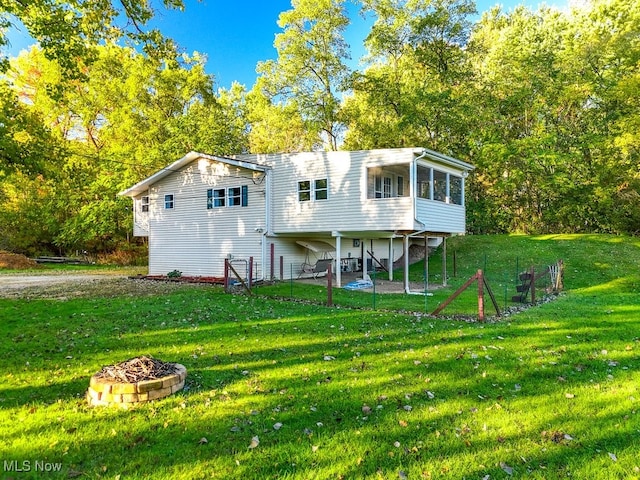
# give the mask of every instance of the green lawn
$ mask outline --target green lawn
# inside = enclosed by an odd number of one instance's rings
[[[449,240],[448,253],[456,252],[457,277],[423,304],[425,297],[388,296],[372,309],[371,296],[335,291],[336,308],[321,306],[323,292],[311,292],[309,302],[282,301],[290,285],[257,288],[258,296],[226,295],[218,288],[173,284],[147,292],[143,282],[118,279],[100,293],[58,298],[0,299],[0,417],[2,478],[222,478],[265,479],[437,478],[640,479],[640,240],[626,236],[550,236],[471,236]],[[564,259],[566,292],[556,299],[511,316],[482,323],[422,315],[478,269],[485,269],[495,291],[511,290],[518,268],[552,263]],[[103,366],[144,354],[184,364],[188,368],[187,388],[175,395],[130,409],[87,407],[84,396],[91,375]],[[448,315],[473,312],[475,300],[471,292],[445,310]],[[435,255],[428,266],[435,283],[439,260]],[[425,269],[417,264],[413,273],[418,278]],[[248,448],[256,436],[260,444]],[[398,307],[414,313],[395,312]]]

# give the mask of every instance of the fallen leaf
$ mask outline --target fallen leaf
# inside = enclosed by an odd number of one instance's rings
[[[400,479],[403,480],[407,480],[407,474],[403,471],[399,471],[398,474]]]
[[[274,430],[278,430],[282,428],[283,424],[279,422],[278,422],[273,425]]]
[[[209,443],[208,442],[208,441],[206,437],[202,437],[199,441],[198,444],[200,445]]]
[[[325,361],[330,361],[335,360],[335,357],[329,355],[325,355],[324,358]]]
[[[571,399],[575,398],[575,395],[572,393],[566,393],[565,396],[567,399]]]
[[[502,462],[500,462],[500,466],[508,475],[512,475],[513,473],[513,468]]]
[[[608,454],[612,461],[616,462],[617,460],[617,456],[613,453],[608,453]]]
[[[362,410],[363,414],[368,415],[371,413],[371,408],[367,405],[363,405]]]
[[[247,447],[250,449],[255,449],[259,444],[259,438],[258,436],[254,436],[251,441],[250,445]]]
[[[410,411],[412,410],[412,406],[410,405],[406,405],[402,408],[406,411]]]

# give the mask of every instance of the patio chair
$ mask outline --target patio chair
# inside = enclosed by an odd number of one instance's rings
[[[301,269],[300,276],[304,274],[312,274],[314,280],[319,275],[327,272],[329,267],[333,263],[333,259],[328,258],[326,259],[321,259],[317,260],[315,265],[307,263],[302,263]]]

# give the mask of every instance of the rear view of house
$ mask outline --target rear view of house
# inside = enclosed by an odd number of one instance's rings
[[[375,265],[389,266],[403,256],[408,260],[408,248],[414,241],[424,245],[425,238],[438,239],[465,232],[465,178],[473,167],[467,163],[426,149],[405,148],[363,151],[313,152],[264,155],[241,155],[230,158],[192,152],[165,168],[121,193],[134,199],[134,235],[147,236],[149,243],[149,273],[162,275],[174,270],[196,276],[222,276],[225,259],[229,259],[237,270],[248,273],[251,258],[255,279],[298,277],[305,274],[305,266],[324,258],[334,258],[338,286],[342,271],[360,269],[365,271]]]

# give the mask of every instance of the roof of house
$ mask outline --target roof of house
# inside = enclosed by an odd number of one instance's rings
[[[472,170],[476,167],[468,163],[463,161],[438,152],[424,148],[420,148],[415,151],[419,158],[423,156],[442,163],[448,164],[466,171]]]
[[[260,172],[264,172],[272,168],[268,166],[247,160],[258,157],[255,155],[240,155],[236,158],[232,158],[205,154],[192,151],[187,154],[183,157],[129,188],[119,193],[119,195],[124,196],[135,197],[147,191],[150,186],[174,172],[178,171],[193,161],[201,158],[215,161]],[[415,155],[417,159],[425,158],[466,171],[474,170],[474,166],[468,163],[432,150],[424,148],[407,148],[406,150],[411,152]]]
[[[129,188],[119,193],[118,195],[134,197],[146,191],[153,184],[170,174],[179,170],[193,161],[202,158],[211,160],[256,171],[263,172],[271,168],[267,166],[231,158],[205,154],[192,151],[187,154],[183,157]]]

